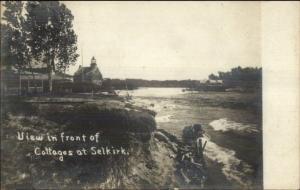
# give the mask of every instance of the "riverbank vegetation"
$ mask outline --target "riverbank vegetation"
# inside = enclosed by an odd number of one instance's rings
[[[1,184],[3,189],[28,188],[48,188],[80,187],[91,186],[94,184],[104,184],[109,176],[117,179],[125,173],[129,167],[129,159],[138,152],[142,152],[149,148],[145,145],[151,140],[151,135],[156,128],[155,120],[152,115],[137,108],[126,108],[125,103],[114,100],[108,100],[95,102],[75,103],[75,101],[63,104],[59,103],[38,103],[35,99],[35,103],[18,100],[15,99],[13,104],[8,104],[2,118],[2,145],[3,149],[2,154],[2,177],[4,183]],[[93,152],[104,147],[112,147],[129,150],[130,156],[123,155],[97,156],[92,154],[85,156],[73,156],[69,154],[70,150],[88,149],[93,148]],[[35,142],[34,138],[29,138],[42,135],[55,137],[66,136],[88,136],[98,133],[101,138],[99,143],[94,142],[65,142],[41,140]],[[67,151],[68,155],[64,155],[63,161],[56,155],[61,151]],[[17,137],[18,132],[26,136],[18,140]],[[40,156],[41,151],[45,151],[46,156]],[[116,187],[121,187],[122,184],[115,183]],[[53,155],[53,151],[57,152]]]
[[[2,174],[3,182],[0,187],[5,189],[28,188],[26,189],[89,188],[159,188],[180,187],[186,185],[180,176],[175,172],[181,161],[178,150],[183,146],[176,137],[163,130],[157,130],[154,118],[155,113],[120,100],[108,98],[95,100],[86,98],[84,103],[80,98],[65,98],[58,99],[46,97],[35,97],[21,99],[13,96],[5,105],[2,117]],[[95,141],[88,140],[89,137],[95,137]],[[78,150],[82,149],[83,153],[77,154]],[[88,152],[85,156],[84,150]],[[64,139],[62,141],[56,139]]]

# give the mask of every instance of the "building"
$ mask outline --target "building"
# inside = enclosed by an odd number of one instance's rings
[[[222,85],[223,84],[223,80],[214,80],[210,79],[205,82],[209,84]]]
[[[75,73],[73,77],[73,79],[74,83],[87,82],[95,84],[101,86],[103,81],[103,78],[101,73],[97,65],[96,60],[94,57],[92,57],[90,66],[88,67],[83,67],[80,65],[78,69]]]
[[[1,70],[1,89],[4,93],[6,95],[16,95],[21,94],[23,95],[28,94],[43,93],[48,92],[49,88],[49,83],[48,79],[49,75],[47,69],[48,68],[41,68],[23,69],[20,73],[14,68],[10,69],[5,69]],[[61,73],[53,73],[52,76],[53,85],[59,84],[61,83],[72,82],[73,77],[69,75]]]

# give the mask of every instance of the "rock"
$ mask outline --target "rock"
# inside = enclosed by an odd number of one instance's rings
[[[165,136],[162,132],[157,131],[154,133],[154,137],[160,141],[167,143],[170,143],[169,138]]]
[[[172,151],[176,153],[178,151],[177,144],[178,143],[174,143],[176,142],[170,140],[169,137],[165,134],[169,134],[166,132],[164,133],[160,131],[156,131],[154,134],[154,137],[160,141],[166,143],[168,148],[172,150]],[[170,133],[169,135],[171,135]]]
[[[204,130],[203,132],[201,124],[195,124],[191,126],[186,126],[183,130],[182,138],[184,143],[191,144],[192,142],[192,141],[196,140],[197,137],[199,137],[199,132],[204,133]]]
[[[157,129],[157,131],[158,131],[165,135],[170,141],[175,143],[178,144],[182,144],[177,138],[176,136],[168,132],[163,129]]]

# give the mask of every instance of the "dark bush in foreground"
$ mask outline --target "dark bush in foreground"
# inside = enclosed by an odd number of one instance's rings
[[[3,134],[10,136],[2,141],[4,147],[2,151],[4,170],[1,174],[6,183],[1,185],[5,189],[15,189],[20,187],[30,189],[36,189],[51,188],[55,189],[67,187],[71,189],[78,188],[82,188],[95,184],[105,183],[108,176],[114,176],[114,178],[119,179],[126,174],[129,167],[128,159],[135,157],[145,151],[149,148],[148,144],[152,133],[156,127],[153,117],[148,113],[135,110],[127,110],[123,108],[113,108],[86,103],[78,105],[70,104],[65,105],[59,104],[45,104],[33,106],[35,111],[32,116],[24,116],[20,110],[12,115],[10,113],[3,123]],[[50,147],[57,150],[76,150],[84,148],[88,149],[92,146],[99,147],[103,146],[124,147],[131,153],[128,156],[124,155],[110,156],[95,156],[91,155],[83,156],[64,156],[64,161],[59,161],[57,156],[36,156],[33,152],[34,147],[39,147],[42,149],[46,147]],[[22,142],[16,140],[17,131],[23,131],[33,135],[45,134],[47,133],[58,136],[63,132],[67,135],[87,135],[101,132],[101,143],[87,142],[72,142],[68,143],[54,142]]]
[[[121,108],[114,108],[100,107],[95,104],[89,104],[87,103],[85,104],[68,106],[64,105],[50,105],[42,109],[41,115],[47,119],[65,125],[65,130],[72,133],[81,133],[83,132],[92,134],[99,131],[112,136],[127,135],[132,133],[144,140],[150,139],[150,135],[156,128],[155,120],[149,113],[145,112],[138,111],[132,110],[128,110]]]

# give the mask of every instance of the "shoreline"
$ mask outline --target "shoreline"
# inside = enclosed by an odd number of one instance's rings
[[[80,121],[78,117],[71,117],[65,114],[70,112],[70,114],[76,116],[93,118],[92,121],[99,122],[95,114],[100,107],[100,113],[105,115],[106,111],[111,112],[114,118],[120,114],[126,117],[130,118],[131,122],[135,122],[134,127],[130,126],[126,126],[133,129],[131,132],[134,138],[140,142],[147,143],[152,137],[148,135],[149,129],[151,130],[157,131],[157,129],[151,129],[147,127],[142,130],[147,133],[143,135],[139,135],[140,125],[145,123],[151,124],[147,120],[143,121],[144,116],[149,117],[153,119],[157,113],[144,107],[140,107],[136,105],[126,101],[122,97],[112,98],[103,98],[73,97],[69,98],[65,97],[62,98],[58,97],[28,97],[24,103],[31,106],[40,108],[40,112],[38,115],[44,117],[48,120],[54,121],[64,125],[65,121],[70,121],[75,119],[76,120],[71,122],[78,126],[72,129],[78,132],[83,132],[89,129],[88,128],[84,129],[84,124],[88,123],[88,120]],[[223,164],[213,161],[206,157],[208,178],[206,187],[207,189],[214,188],[219,188],[218,185],[229,187],[240,187],[240,186],[231,181],[227,180],[226,176],[222,173]],[[141,174],[154,167],[151,159],[145,157],[147,165],[147,167],[143,168]],[[123,128],[122,119],[114,124],[113,131],[117,132],[119,130]],[[164,148],[172,152],[175,150],[171,144]],[[27,110],[25,105],[22,109],[16,109],[15,111],[23,112]],[[48,108],[54,109],[50,113],[50,115],[45,114]],[[117,138],[111,139],[116,143],[121,143]],[[142,122],[134,121],[140,117]],[[71,104],[75,109],[68,108]],[[18,100],[12,103],[18,105]],[[80,107],[84,108],[86,110],[82,112]],[[163,156],[169,156],[174,153],[170,153]],[[101,125],[106,128],[110,125]],[[193,187],[192,186],[183,186],[178,187]],[[111,123],[109,118],[106,122]],[[147,153],[144,156],[153,154]],[[150,145],[142,145],[145,147],[144,148]],[[69,161],[71,159],[67,158],[65,159]],[[119,133],[114,134],[122,134],[123,132]],[[151,176],[148,176],[150,181]],[[152,145],[151,146],[159,146],[157,145]],[[146,149],[142,150],[146,152]],[[157,183],[160,183],[158,179]],[[142,159],[137,157],[136,157],[138,159]],[[156,149],[153,153],[155,153]]]
[[[61,104],[57,99],[35,97],[24,100],[16,98],[10,98],[12,104],[6,104],[3,131],[6,135],[11,134],[4,141],[4,152],[3,156],[13,158],[4,161],[8,168],[17,168],[17,170],[6,169],[7,184],[2,184],[3,188],[11,186],[15,187],[13,177],[21,173],[25,178],[20,177],[17,184],[29,184],[28,188],[34,187],[43,188],[39,184],[44,183],[46,180],[50,187],[56,187],[58,182],[66,178],[71,177],[69,183],[65,184],[66,187],[75,183],[76,179],[73,175],[82,175],[82,172],[87,172],[88,176],[94,172],[97,172],[97,167],[102,168],[100,174],[96,174],[100,179],[93,182],[89,179],[85,182],[82,181],[81,187],[87,186],[92,188],[94,183],[99,187],[104,188],[111,188],[110,183],[104,182],[108,177],[123,181],[130,184],[123,186],[117,186],[120,188],[127,188],[133,186],[146,188],[151,187],[156,188],[168,186],[169,181],[156,178],[157,175],[165,175],[164,177],[168,178],[174,176],[173,171],[177,166],[175,157],[178,145],[173,144],[172,136],[164,137],[168,141],[162,142],[152,135],[156,130],[156,123],[154,119],[155,112],[136,106],[125,101],[107,98],[93,101],[87,101],[79,104],[72,98],[62,99],[65,104]],[[92,134],[96,134],[100,130],[102,134],[102,142],[106,145],[117,147],[121,146],[128,151],[125,157],[120,155],[104,155],[96,156],[94,155],[78,156],[78,150],[87,150],[91,147],[99,147],[95,143],[83,141],[65,142],[61,143],[59,137],[61,133],[67,135],[76,137],[83,133],[87,136]],[[49,133],[53,139],[58,139],[58,141],[48,141],[46,137],[41,141],[37,141],[35,138],[29,141],[24,139],[15,139],[17,131],[25,134],[32,135],[36,137],[40,134],[45,134]],[[137,169],[139,174],[136,181],[127,177],[124,172],[135,168],[135,164],[141,165]],[[35,156],[36,146],[42,151],[44,146],[52,150],[60,150],[50,155],[49,154]],[[63,157],[63,161],[56,156],[72,149],[77,150],[70,156]],[[49,171],[61,177],[45,177],[40,171]],[[23,163],[29,163],[37,172],[33,175]],[[81,169],[77,171],[72,170],[73,164],[82,165]],[[170,168],[165,168],[165,163],[160,161],[167,159],[171,164],[167,166]],[[176,180],[172,180],[171,187],[176,187]],[[147,183],[141,181],[146,173]],[[5,149],[12,146],[16,146],[12,149]],[[180,188],[183,184],[178,184]],[[118,172],[113,174],[110,172]]]

